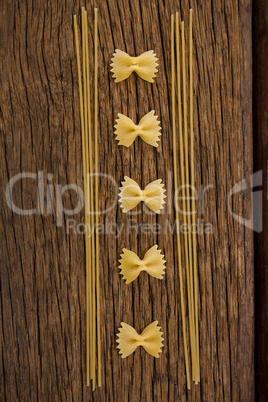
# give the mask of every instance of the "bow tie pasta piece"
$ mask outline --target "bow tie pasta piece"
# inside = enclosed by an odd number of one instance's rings
[[[155,213],[160,214],[160,211],[163,207],[164,202],[165,204],[164,198],[167,196],[163,193],[167,190],[163,189],[164,184],[160,183],[162,182],[161,178],[150,183],[146,186],[144,190],[141,190],[140,186],[133,180],[126,176],[124,178],[125,180],[120,188],[119,198],[119,202],[124,213],[128,212],[134,208],[142,201],[144,201],[148,208],[155,212]]]
[[[139,136],[147,143],[155,147],[159,147],[157,143],[160,139],[159,136],[161,135],[160,130],[161,130],[160,123],[157,119],[158,116],[154,115],[155,111],[153,110],[147,114],[143,117],[137,125],[129,118],[119,113],[118,115],[118,119],[116,119],[115,132],[116,138],[119,142],[119,145],[123,145],[129,147],[133,143],[137,136]]]
[[[161,254],[161,250],[159,250],[157,245],[153,245],[145,254],[143,259],[140,259],[135,253],[130,250],[123,248],[123,254],[121,254],[120,264],[119,268],[121,271],[120,273],[126,281],[126,284],[128,284],[135,280],[140,274],[142,271],[146,271],[151,276],[159,279],[163,279],[164,272],[165,268],[165,264],[164,255]]]
[[[162,351],[163,343],[164,338],[162,338],[163,333],[159,331],[162,329],[156,325],[158,325],[158,321],[155,321],[147,326],[140,335],[137,332],[134,328],[127,324],[122,322],[121,324],[121,328],[119,328],[118,338],[117,340],[119,352],[122,356],[120,357],[124,358],[132,354],[137,348],[137,347],[141,346],[151,355],[159,359],[159,355]]]
[[[129,56],[126,52],[116,49],[112,59],[111,68],[112,66],[111,72],[114,74],[113,77],[116,83],[120,82],[128,78],[134,70],[142,79],[151,83],[154,82],[153,78],[156,77],[157,67],[158,65],[156,56],[153,50],[147,51],[143,53],[137,57],[133,57]]]

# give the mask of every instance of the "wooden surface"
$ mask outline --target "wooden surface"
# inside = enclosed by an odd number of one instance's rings
[[[254,397],[254,363],[253,236],[251,231],[238,223],[228,211],[227,198],[231,187],[250,175],[252,170],[252,127],[251,2],[213,1],[191,1],[194,14],[194,114],[196,167],[196,187],[213,185],[206,193],[203,214],[198,201],[198,218],[213,225],[213,235],[198,235],[201,384],[186,391],[178,284],[176,237],[169,233],[153,234],[124,228],[117,238],[112,234],[100,235],[101,334],[102,344],[103,386],[94,393],[93,400],[135,401],[156,400],[252,401]],[[85,384],[85,260],[84,239],[82,235],[67,232],[67,219],[83,222],[83,211],[74,216],[64,216],[62,226],[57,226],[55,197],[53,214],[42,213],[23,217],[11,211],[3,194],[10,179],[21,172],[53,174],[51,182],[55,189],[72,182],[82,187],[81,148],[77,72],[74,47],[72,18],[82,4],[74,1],[15,1],[2,0],[1,5],[0,59],[1,195],[1,244],[0,399],[9,401],[22,400],[89,400],[92,394]],[[135,216],[124,215],[118,206],[102,216],[100,220],[126,225],[130,218],[141,224],[174,222],[172,202],[172,164],[170,75],[170,14],[178,10],[188,27],[189,2],[165,1],[108,0],[94,3],[99,7],[99,29],[100,171],[113,177],[118,185],[127,174],[143,186],[160,177],[169,190],[167,206],[161,216],[149,215],[145,211]],[[154,320],[158,320],[164,333],[165,343],[160,359],[153,358],[140,349],[123,361],[116,350],[116,334],[122,320],[140,330]],[[161,143],[156,150],[138,139],[129,149],[118,146],[113,134],[114,119],[120,111],[137,121],[152,108],[160,118],[162,126]],[[168,260],[163,282],[143,274],[132,284],[127,286],[119,275],[118,260],[123,247],[129,248],[141,255],[156,242]],[[146,83],[133,74],[127,81],[115,85],[109,70],[110,59],[115,47],[136,55],[153,48],[159,59],[159,72],[154,84]],[[15,184],[13,191],[13,201],[22,208],[37,208],[37,181],[29,178]],[[232,198],[231,206],[236,214],[249,216],[251,204],[250,188]],[[103,209],[114,201],[114,187],[103,177],[100,181],[100,204]],[[64,204],[67,209],[77,206],[77,195],[74,191],[65,193]],[[89,13],[90,55],[92,59],[93,9],[86,3]],[[45,183],[45,202],[48,188]]]
[[[268,255],[268,250],[267,246],[268,242],[268,170],[267,162],[268,158],[268,138],[267,134],[268,120],[268,112],[267,108],[268,96],[268,81],[267,77],[268,63],[267,51],[268,45],[268,3],[265,1],[254,2],[253,15],[253,36],[254,40],[253,45],[253,58],[254,62],[253,66],[254,76],[254,101],[253,105],[254,117],[254,171],[263,171],[263,192],[262,196],[263,208],[263,229],[261,233],[256,233],[255,240],[255,269],[256,309],[255,324],[256,338],[256,360],[255,364],[256,370],[256,397],[263,402],[267,401],[268,389],[268,350],[267,346],[268,330],[268,290],[267,286],[268,280],[268,271],[267,267]]]

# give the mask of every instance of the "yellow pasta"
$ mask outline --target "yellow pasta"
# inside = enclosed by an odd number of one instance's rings
[[[163,207],[164,202],[165,204],[164,198],[167,196],[163,193],[167,190],[163,189],[164,184],[161,184],[162,180],[160,179],[154,181],[150,183],[146,186],[144,190],[141,190],[140,186],[133,180],[126,176],[124,178],[125,180],[120,188],[119,198],[119,202],[124,213],[128,212],[134,208],[142,201],[146,204],[148,208],[155,212],[155,213],[160,214],[160,211]]]
[[[126,52],[116,49],[112,59],[111,68],[112,66],[111,72],[114,74],[113,77],[116,83],[120,82],[126,79],[135,71],[137,75],[141,77],[142,79],[151,83],[155,81],[152,79],[156,77],[157,67],[158,65],[156,56],[153,50],[147,51],[143,53],[137,57],[133,57],[129,56]]]
[[[122,114],[118,113],[118,119],[116,119],[115,132],[116,138],[119,142],[119,145],[123,145],[129,147],[133,143],[137,136],[150,145],[158,147],[157,141],[161,141],[159,137],[161,134],[160,129],[161,131],[160,123],[157,119],[158,116],[154,115],[155,111],[153,110],[147,114],[143,117],[137,125],[128,117]]]
[[[98,227],[98,214],[94,214],[94,210],[98,213],[98,179],[95,183],[95,194],[93,194],[93,181],[89,179],[93,171],[93,160],[92,158],[93,148],[91,135],[92,131],[91,112],[90,65],[88,43],[88,36],[87,13],[84,7],[82,7],[82,72],[81,69],[80,52],[78,34],[77,17],[74,15],[74,30],[77,61],[81,124],[82,142],[82,156],[84,183],[85,205],[85,220],[87,229],[91,227],[92,236],[90,237],[87,230],[86,235],[86,298],[87,308],[86,315],[87,319],[86,332],[86,382],[88,387],[92,379],[92,390],[94,391],[96,384],[96,366],[98,375],[98,386],[101,386],[101,359],[100,326],[99,287],[99,245],[98,232],[94,233],[94,227]],[[98,28],[98,10],[94,8],[94,36],[95,58],[94,67],[95,71],[94,86],[94,101],[95,139],[94,143],[95,147],[95,177],[98,177]],[[97,349],[96,346],[96,334],[97,336]],[[96,355],[97,357],[97,366],[96,363]]]
[[[118,337],[118,344],[117,348],[118,348],[122,358],[124,358],[130,355],[140,346],[144,348],[146,352],[155,357],[158,358],[160,353],[162,352],[163,342],[164,338],[162,338],[163,333],[159,331],[162,329],[156,325],[158,325],[158,321],[155,321],[146,327],[140,335],[137,332],[134,328],[127,324],[122,322],[117,335]]]
[[[142,271],[146,271],[151,276],[159,279],[163,279],[164,272],[165,268],[165,264],[164,255],[161,254],[161,250],[159,250],[157,245],[153,245],[145,254],[143,259],[140,259],[137,254],[125,248],[123,250],[122,258],[119,260],[120,264],[119,268],[121,271],[120,273],[126,281],[126,284],[128,284],[135,280],[140,274]]]

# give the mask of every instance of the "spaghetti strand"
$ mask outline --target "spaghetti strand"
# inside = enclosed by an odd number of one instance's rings
[[[191,211],[190,207],[189,178],[189,169],[188,146],[188,138],[187,115],[186,86],[186,78],[185,55],[185,45],[184,26],[184,22],[181,22],[181,30],[182,52],[182,72],[183,94],[183,111],[184,133],[185,162],[186,180],[186,204],[187,208],[188,228],[191,228]],[[191,323],[190,328],[190,339],[192,362],[192,376],[195,381],[195,356],[196,358],[195,349],[195,335],[193,317],[194,319],[194,313],[193,309],[194,305],[193,296],[193,277],[192,254],[192,238],[191,233],[188,229],[189,258],[190,284],[190,298],[191,302],[189,306],[189,318]]]
[[[88,152],[87,129],[88,129],[87,122],[87,105],[86,82],[86,76],[85,72],[86,66],[85,43],[85,10],[82,6],[81,14],[82,18],[82,52],[83,74],[83,84],[84,106],[84,115],[85,139],[84,148],[85,146],[86,169],[86,174],[84,177],[84,181],[86,181],[85,204],[85,208],[86,212],[85,216],[86,230],[85,234],[87,247],[86,254],[86,289],[87,311],[86,327],[87,345],[87,385],[89,385],[90,369],[89,371],[90,361],[90,346],[91,342],[90,337],[91,307],[89,286],[91,285],[91,274],[89,265],[90,265],[89,255],[90,251],[90,243],[88,240],[88,214],[89,210],[88,197],[88,185],[87,181],[88,177]]]
[[[182,274],[181,251],[179,223],[179,217],[176,196],[175,199],[176,226],[177,234],[177,244],[178,258],[179,278],[180,298],[181,304],[182,324],[183,340],[184,348],[185,364],[186,372],[187,388],[190,389],[190,379],[188,358],[187,343],[186,334],[185,317],[184,294],[183,289]],[[174,179],[174,185],[175,193],[178,187],[177,172],[177,164],[176,141],[176,134],[175,111],[175,66],[174,43],[174,14],[171,17],[171,66],[172,88],[172,120],[173,142],[173,157]]]
[[[74,25],[75,43],[77,60],[78,80],[79,91],[80,113],[81,134],[82,146],[82,161],[83,169],[84,183],[85,205],[85,221],[87,218],[88,213],[87,196],[86,198],[87,190],[86,177],[87,173],[85,141],[85,129],[84,112],[83,97],[83,93],[80,57],[78,35],[77,18],[74,14]],[[87,381],[87,385],[89,385],[90,367],[89,361],[90,345],[89,316],[90,312],[89,299],[90,290],[89,289],[88,267],[86,264],[86,306],[87,313],[86,336],[86,346],[87,344],[86,352],[86,356],[87,376],[86,374]],[[85,237],[86,259],[89,254],[87,237]]]
[[[89,220],[88,224],[90,227],[91,239],[88,235],[88,240],[91,245],[91,252],[88,257],[90,262],[90,275],[91,281],[90,285],[91,293],[91,306],[90,329],[90,340],[91,338],[90,347],[91,354],[90,365],[90,378],[93,379],[94,371],[93,360],[92,358],[94,353],[93,344],[93,289],[92,291],[93,283],[92,279],[95,260],[95,252],[94,235],[94,231],[91,229],[94,228],[94,223],[92,211],[94,209],[93,204],[93,190],[91,187],[93,186],[91,177],[92,173],[92,166],[91,143],[91,113],[90,90],[90,79],[89,68],[88,45],[88,38],[87,17],[87,13],[84,9],[84,15],[85,21],[84,25],[85,35],[85,49],[86,71],[86,84],[87,106],[88,125],[88,129],[86,134],[87,146],[88,146],[87,157],[88,168],[87,175],[88,194],[89,212]]]
[[[196,223],[195,212],[195,181],[194,158],[194,150],[193,143],[194,139],[193,128],[193,76],[192,55],[193,51],[192,49],[193,45],[192,30],[192,19],[193,11],[194,10],[190,9],[189,14],[189,76],[190,98],[190,150],[191,172],[191,177],[192,199],[192,216],[193,226],[194,228]],[[197,287],[198,282],[197,269],[196,242],[196,233],[192,230],[193,246],[193,256],[194,278],[194,297],[195,319],[195,329],[196,351],[196,383],[200,382],[200,374],[199,351],[199,335],[198,312]]]
[[[91,123],[90,108],[89,79],[88,56],[88,42],[87,19],[87,14],[86,10],[82,7],[82,17],[83,19],[82,28],[84,35],[84,48],[83,52],[85,61],[83,67],[83,71],[85,83],[85,114],[87,117],[87,126],[85,126],[86,157],[87,171],[87,199],[88,211],[87,228],[90,227],[91,228],[90,233],[92,232],[91,213],[90,214],[91,209],[90,202],[91,198],[90,183],[90,171],[91,171],[89,158]],[[88,248],[89,252],[87,256],[87,260],[89,275],[89,282],[88,286],[90,290],[89,302],[90,308],[90,329],[89,327],[90,335],[90,357],[91,355],[90,364],[90,378],[92,378],[94,368],[92,367],[93,345],[93,333],[92,329],[93,319],[93,312],[92,308],[93,303],[92,296],[92,267],[94,263],[92,265],[92,258],[91,256],[94,252],[94,244],[92,244],[89,234],[87,234],[87,241],[89,245]]]
[[[100,333],[100,312],[99,277],[99,234],[97,229],[98,225],[99,216],[98,197],[98,179],[99,181],[98,172],[98,10],[96,7],[94,10],[94,41],[95,59],[94,57],[95,65],[95,76],[94,87],[95,119],[95,173],[96,177],[95,188],[95,193],[96,227],[96,285],[97,307],[97,347],[98,369],[98,386],[101,386],[101,356]]]
[[[182,189],[183,218],[185,227],[187,226],[187,213],[185,189],[185,179],[184,156],[184,145],[183,141],[182,118],[181,93],[180,74],[180,57],[179,34],[179,16],[177,11],[176,16],[176,44],[177,66],[177,80],[178,102],[178,115],[179,125],[180,157],[181,185]],[[192,302],[191,295],[190,271],[189,264],[189,256],[188,237],[188,233],[184,232],[185,257],[186,263],[186,271],[187,291],[187,295],[189,310],[189,326],[190,332],[191,352],[191,356],[194,352],[192,351],[193,343],[192,338],[194,330],[194,317],[192,313],[191,302]]]

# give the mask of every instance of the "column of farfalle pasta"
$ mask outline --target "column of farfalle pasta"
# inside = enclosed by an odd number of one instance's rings
[[[142,190],[137,182],[126,176],[125,176],[120,189],[119,200],[122,209],[124,213],[130,211],[143,201],[149,209],[159,214],[165,202],[164,186],[161,182],[162,180],[158,179],[150,183]],[[136,124],[128,117],[119,113],[116,122],[115,129],[116,140],[118,140],[120,145],[128,147],[133,143],[138,135],[143,141],[157,148],[160,135],[161,126],[153,110],[148,113]],[[161,351],[163,338],[162,333],[157,321],[148,325],[139,335],[130,325],[122,322],[118,335],[118,346],[119,352],[124,359],[135,351],[138,346],[142,346],[146,352],[153,356],[158,358]],[[134,72],[141,78],[151,83],[156,75],[158,65],[156,56],[152,50],[143,53],[137,57],[132,57],[122,51],[117,49],[113,55],[111,67],[116,84],[126,79]],[[143,270],[152,276],[159,279],[163,278],[165,267],[165,261],[163,255],[156,244],[147,251],[142,260],[134,252],[123,248],[120,263],[120,273],[128,284],[135,280]]]

